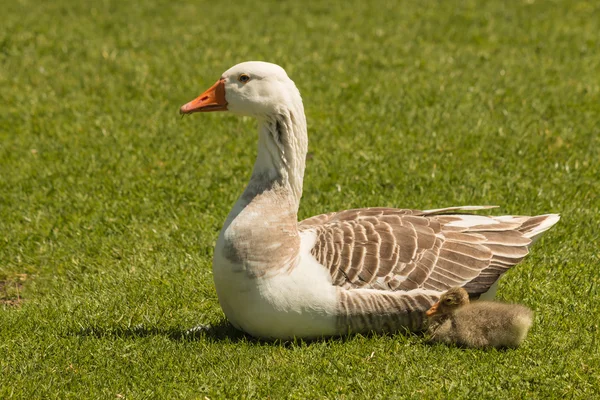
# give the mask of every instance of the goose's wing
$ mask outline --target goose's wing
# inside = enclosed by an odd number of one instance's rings
[[[315,244],[310,251],[318,261],[329,270],[334,284],[346,288],[367,288],[383,290],[411,290],[419,288],[440,291],[456,286],[464,287],[472,296],[484,293],[508,269],[522,260],[528,253],[528,246],[534,237],[546,230],[558,220],[558,216],[552,214],[534,217],[517,217],[511,216],[491,217],[468,214],[449,214],[453,212],[470,211],[493,207],[487,206],[480,207],[466,206],[423,211],[406,209],[378,208],[357,209],[315,216],[299,223],[299,229],[303,231],[310,230],[315,233]]]

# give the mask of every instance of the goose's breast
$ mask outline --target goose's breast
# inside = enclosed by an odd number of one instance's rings
[[[233,261],[227,257],[226,241],[222,234],[217,243],[213,265],[214,280],[220,304],[228,319],[234,326],[254,336],[268,338],[282,338],[323,336],[336,334],[336,319],[338,307],[338,289],[332,285],[329,273],[310,253],[316,237],[314,232],[300,232],[300,251],[294,268],[283,267],[279,270],[270,270],[268,274],[257,276],[249,273],[243,262]]]

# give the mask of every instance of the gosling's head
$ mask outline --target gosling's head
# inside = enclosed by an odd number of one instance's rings
[[[441,296],[439,301],[432,306],[426,313],[427,317],[432,317],[438,315],[446,315],[451,313],[457,309],[469,303],[469,298],[468,294],[466,290],[460,287],[455,287],[450,289]]]

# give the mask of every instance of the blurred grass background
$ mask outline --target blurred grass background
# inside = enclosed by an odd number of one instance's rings
[[[73,1],[38,2],[24,0],[4,2],[0,41],[0,398],[403,398],[592,398],[600,396],[599,320],[600,164],[600,4],[590,1],[425,1],[265,2]],[[303,95],[309,126],[310,145],[300,217],[353,207],[388,206],[423,209],[466,204],[501,204],[496,213],[524,214],[561,213],[563,219],[534,247],[530,256],[502,279],[498,295],[503,300],[527,304],[536,311],[536,323],[523,347],[514,351],[475,351],[428,345],[417,335],[359,336],[308,343],[260,343],[235,332],[224,320],[212,283],[211,262],[214,243],[227,213],[249,178],[256,149],[255,121],[219,113],[179,118],[178,107],[206,89],[229,67],[245,60],[263,60],[283,65]],[[188,329],[201,323],[217,326],[212,334],[186,334]]]

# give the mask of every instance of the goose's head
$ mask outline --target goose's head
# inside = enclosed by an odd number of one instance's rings
[[[216,83],[195,99],[187,103],[180,108],[180,113],[187,114],[196,112],[229,111],[237,114],[258,117],[277,114],[281,108],[292,103],[301,101],[299,93],[293,82],[287,75],[284,69],[277,65],[264,62],[251,61],[238,64],[226,71]]]
[[[432,317],[436,315],[446,315],[451,313],[455,310],[469,303],[469,297],[467,291],[460,287],[456,287],[450,289],[441,296],[439,301],[432,306],[426,313],[427,317]]]

